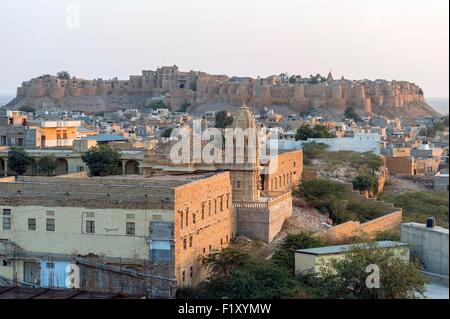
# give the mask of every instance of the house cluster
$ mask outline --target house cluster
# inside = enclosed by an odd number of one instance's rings
[[[207,274],[200,264],[201,257],[226,247],[236,235],[243,235],[270,243],[279,232],[286,219],[292,215],[292,190],[302,179],[303,155],[301,150],[288,151],[259,157],[258,146],[245,139],[242,149],[233,145],[231,162],[174,164],[167,155],[168,147],[175,141],[164,136],[165,130],[190,125],[193,118],[186,114],[172,114],[159,110],[143,116],[141,112],[116,113],[119,119],[104,120],[104,116],[87,116],[83,114],[28,114],[5,111],[5,128],[18,127],[22,132],[35,131],[40,137],[51,117],[58,117],[58,123],[70,123],[78,119],[64,145],[56,146],[33,142],[16,145],[8,134],[0,151],[4,177],[0,179],[0,285],[20,285],[32,287],[67,288],[67,279],[71,270],[76,269],[76,287],[84,291],[152,297],[174,297],[177,288],[196,285],[206,278]],[[113,146],[120,150],[121,156],[116,175],[105,177],[89,177],[89,169],[80,157],[91,147],[103,143]],[[18,177],[8,166],[8,152],[13,147],[23,148],[34,161],[43,156],[52,156],[59,163],[52,176],[40,176],[33,171],[32,164],[24,175]],[[257,125],[249,108],[243,106],[235,116],[231,127],[237,129],[256,129]],[[139,134],[136,129],[140,122],[146,127],[145,134]],[[234,158],[242,151],[246,160],[242,164]],[[38,121],[42,126],[31,126],[32,121]],[[55,127],[55,131],[63,128],[62,124]],[[65,134],[56,139],[65,139]]]
[[[269,142],[283,151],[302,149],[305,144],[314,142],[328,145],[330,151],[372,152],[385,158],[386,167],[390,175],[406,177],[422,177],[431,181],[437,191],[448,191],[449,145],[449,133],[448,126],[442,125],[444,119],[436,118],[427,118],[409,121],[397,119],[389,119],[381,116],[371,117],[364,117],[359,121],[338,117],[300,116],[293,114],[283,116],[272,111],[262,113],[257,119],[260,123],[271,130],[276,131],[278,138]],[[332,138],[309,138],[305,140],[296,140],[296,133],[299,128],[305,125],[312,127],[318,125],[325,126],[331,134]]]
[[[180,112],[171,112],[165,108],[142,108],[90,115],[80,112],[54,112],[42,111],[31,113],[0,109],[0,175],[0,234],[0,285],[19,285],[33,287],[67,288],[67,276],[74,271],[77,275],[72,284],[84,291],[151,297],[173,297],[179,287],[194,286],[206,278],[207,273],[200,263],[201,257],[228,246],[235,236],[240,235],[270,243],[280,231],[284,223],[293,213],[291,192],[303,179],[303,144],[313,141],[326,144],[334,151],[374,152],[386,157],[386,166],[391,174],[422,175],[436,176],[436,188],[448,189],[448,130],[429,137],[422,134],[435,122],[406,123],[379,118],[364,118],[362,124],[349,119],[277,114],[269,111],[255,116],[245,103],[234,115],[230,128],[258,132],[263,128],[267,136],[277,136],[266,141],[266,146],[276,145],[278,153],[264,154],[260,152],[262,135],[255,133],[256,145],[247,136],[239,147],[233,143],[231,148],[222,147],[215,162],[193,161],[174,163],[170,151],[178,141],[169,135],[172,129],[186,128],[192,141],[196,141],[193,122],[201,119],[203,128],[216,126],[216,113],[211,111],[197,115]],[[112,146],[120,151],[120,158],[115,175],[104,177],[89,177],[89,167],[82,161],[82,155],[92,147],[103,144]],[[23,148],[32,161],[24,175],[18,176],[8,165],[9,151],[13,148]],[[305,124],[326,126],[333,137],[295,141],[296,129]],[[42,177],[33,168],[33,163],[43,157],[52,157],[58,164],[52,173]],[[237,159],[239,153],[247,160],[241,163]],[[231,153],[232,162],[223,160]],[[447,173],[447,187],[443,177]],[[210,141],[201,140],[201,146]],[[325,252],[317,251],[315,257]]]

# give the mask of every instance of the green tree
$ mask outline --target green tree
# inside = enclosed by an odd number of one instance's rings
[[[366,165],[368,169],[370,169],[373,173],[377,170],[384,166],[385,164],[382,157],[372,152],[366,152],[361,154],[363,156],[361,156],[359,165]]]
[[[67,71],[61,71],[57,73],[57,78],[65,80],[70,80],[71,76],[70,75]]]
[[[317,125],[312,128],[308,125],[303,125],[298,128],[298,129],[295,137],[296,141],[301,140],[306,140],[309,138],[330,138],[334,137],[325,126],[319,125]]]
[[[31,106],[24,105],[20,107],[19,110],[20,111],[28,113],[32,113],[34,114],[36,110],[35,108]]]
[[[367,243],[365,244],[356,245],[346,254],[345,258],[334,258],[323,264],[323,271],[315,284],[316,294],[320,297],[338,299],[413,299],[424,297],[426,280],[422,274],[420,265],[414,262],[404,261],[406,256],[394,249],[384,249],[380,248],[374,243]],[[366,283],[369,273],[365,271],[369,265],[374,265],[379,269],[380,273],[379,288],[370,288]]]
[[[57,168],[57,164],[56,160],[52,157],[48,156],[44,156],[36,161],[34,170],[39,174],[50,176],[53,175],[54,170]]]
[[[87,152],[82,155],[82,159],[84,163],[86,163],[89,168],[91,175],[96,176],[103,176],[112,175],[116,173],[118,164],[121,156],[120,152],[106,144],[101,144],[90,148]]]
[[[191,289],[189,294],[201,298],[224,299],[222,298],[235,299],[269,299],[290,298],[294,295],[296,284],[294,277],[287,269],[279,267],[275,263],[267,262],[262,262],[251,256],[246,252],[238,248],[226,248],[219,252],[214,252],[209,256],[202,258],[202,264],[211,274],[208,280],[195,289],[194,293]]]
[[[311,233],[307,232],[302,232],[299,234],[291,234],[286,237],[280,247],[275,253],[272,258],[273,262],[277,265],[281,267],[287,268],[291,274],[294,274],[295,268],[295,250],[312,248],[326,246],[326,241],[315,235]]]
[[[376,177],[368,175],[359,175],[352,179],[353,188],[358,190],[361,191],[368,191],[374,193],[372,194],[377,194],[378,192],[378,183]]]
[[[31,164],[31,159],[25,151],[26,150],[15,148],[11,148],[8,153],[8,165],[9,169],[15,172],[19,175],[23,175],[26,171],[27,169],[27,165]]]
[[[328,145],[320,143],[312,142],[311,143],[307,143],[303,145],[303,154],[304,156],[305,164],[310,164],[311,160],[323,157],[329,147]]]
[[[296,82],[296,77],[297,76],[293,75],[289,77],[289,83],[291,84],[295,84]]]
[[[151,102],[149,107],[155,110],[160,109],[167,109],[167,107],[165,103],[163,102],[165,101],[160,100],[158,101]]]
[[[317,84],[321,83],[326,82],[327,79],[319,74],[318,74],[315,76],[311,75],[308,84]]]
[[[314,134],[314,130],[308,125],[303,125],[299,127],[296,133],[295,138],[296,141],[302,140],[304,141],[308,139],[308,138],[312,138]]]
[[[332,138],[334,137],[329,131],[327,127],[322,125],[316,125],[314,128],[315,134],[314,138]]]
[[[215,127],[218,128],[225,128],[230,127],[233,122],[233,117],[226,111],[220,111],[215,114]]]
[[[324,179],[319,179],[315,180],[305,181],[294,191],[295,195],[304,199],[323,214],[327,214],[336,224],[346,220],[345,215],[348,203],[347,196],[347,190],[344,184]]]
[[[251,262],[251,258],[249,254],[237,248],[230,247],[220,250],[222,251],[215,251],[206,256],[203,257],[201,261],[202,266],[208,271],[209,271],[212,276],[217,278],[222,276],[226,277],[230,275],[232,271],[237,269],[243,267]]]
[[[173,130],[173,128],[169,128],[165,129],[161,135],[161,137],[166,138],[170,138],[171,136],[171,134]]]
[[[355,122],[359,122],[361,119],[353,107],[349,107],[345,110],[344,115],[344,117],[349,119],[353,119]]]

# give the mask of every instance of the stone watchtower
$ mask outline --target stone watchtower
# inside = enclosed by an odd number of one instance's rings
[[[233,188],[233,200],[241,202],[256,202],[260,200],[260,184],[259,161],[259,147],[258,130],[250,110],[245,103],[235,118],[232,124],[234,130],[233,157],[233,162],[231,165],[230,170]]]

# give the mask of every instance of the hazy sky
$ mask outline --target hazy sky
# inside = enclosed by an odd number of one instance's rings
[[[335,78],[343,75],[348,79],[377,78],[405,80],[417,83],[424,89],[426,96],[449,96],[449,0],[200,0],[0,0],[0,94],[14,94],[21,81],[46,73],[54,74],[63,69],[78,77],[93,78],[111,78],[117,76],[124,80],[131,74],[140,74],[142,69],[155,69],[159,65],[177,64],[181,70],[200,70],[215,74],[263,76],[284,72],[305,75],[320,73],[325,75],[332,68]]]

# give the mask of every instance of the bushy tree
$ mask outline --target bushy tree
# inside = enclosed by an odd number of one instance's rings
[[[349,107],[345,110],[344,114],[345,118],[352,119],[356,122],[359,122],[361,119],[353,107]]]
[[[332,138],[333,136],[325,126],[319,125],[312,127],[308,125],[303,125],[298,128],[298,129],[295,137],[296,141],[301,140],[306,140],[309,138]]]
[[[57,73],[57,77],[60,79],[66,80],[70,80],[71,76],[70,75],[67,71],[61,71]]]
[[[361,154],[360,165],[366,165],[368,169],[370,169],[373,173],[377,170],[384,166],[385,164],[382,157],[372,152],[366,152]]]
[[[19,110],[20,111],[28,113],[35,113],[36,109],[34,107],[26,105],[24,105],[20,107]]]
[[[202,284],[194,290],[189,291],[191,297],[201,298],[224,299],[275,299],[290,298],[294,295],[296,284],[294,277],[288,270],[270,262],[261,262],[238,248],[226,248],[219,252],[214,252],[209,256],[203,258],[202,264],[211,274],[207,281]]]
[[[273,262],[277,265],[284,268],[288,269],[291,274],[294,274],[295,268],[295,250],[312,248],[326,246],[326,241],[315,235],[311,233],[307,232],[302,232],[298,234],[289,234],[284,240],[280,247],[275,253],[272,258]]]
[[[165,101],[160,100],[159,101],[155,101],[150,104],[150,108],[155,109],[153,110],[162,109],[167,109],[167,107],[165,103],[163,102]]]
[[[346,254],[345,258],[334,258],[320,265],[323,270],[320,275],[314,283],[316,295],[319,297],[338,299],[414,299],[424,297],[426,280],[422,274],[421,269],[419,264],[405,260],[405,256],[393,249],[383,249],[378,247],[376,243],[367,243],[365,244],[356,245]],[[379,287],[374,288],[366,283],[368,277],[373,271],[367,272],[367,267],[371,265],[379,270]]]
[[[361,176],[357,176],[352,180],[353,188],[360,191],[366,191],[374,193],[372,194],[377,194],[378,192],[378,184],[377,180],[375,176],[367,175],[359,175]]]
[[[25,151],[26,150],[15,148],[11,148],[8,153],[8,168],[11,170],[15,172],[19,175],[23,175],[26,171],[27,169],[27,165],[31,164],[31,159]]]
[[[169,128],[165,129],[163,133],[162,132],[161,137],[166,138],[170,138],[171,134],[173,130],[173,128]]]
[[[230,127],[233,122],[233,117],[226,111],[220,111],[215,114],[215,127],[218,128],[225,128]]]
[[[120,152],[106,144],[101,144],[90,148],[87,152],[82,155],[82,159],[84,163],[86,163],[89,168],[91,175],[96,176],[103,176],[112,175],[116,173],[118,164],[121,156]]]
[[[57,168],[57,164],[56,160],[52,157],[48,156],[46,156],[37,160],[34,168],[37,173],[43,175],[51,176],[56,168]]]
[[[295,75],[291,75],[289,78],[289,83],[291,84],[295,84],[296,82],[296,76]]]
[[[306,164],[310,163],[312,159],[314,159],[321,158],[326,152],[326,151],[329,147],[328,145],[320,143],[312,142],[303,145],[303,151],[304,159]]]
[[[206,256],[202,258],[201,263],[206,270],[210,272],[211,276],[218,278],[219,277],[225,276],[225,277],[230,275],[232,271],[242,267],[250,263],[251,259],[249,254],[241,250],[236,248],[231,247],[219,251],[215,251]]]
[[[318,74],[314,76],[312,75],[311,74],[310,79],[308,83],[309,84],[314,84],[312,85],[322,83],[327,81],[327,79],[319,74]]]
[[[334,222],[339,223],[346,220],[344,216],[346,211],[348,202],[347,197],[347,190],[344,184],[324,179],[318,179],[316,180],[304,181],[294,192],[295,195],[304,199],[323,214],[327,214]]]
[[[309,138],[312,138],[314,134],[314,130],[308,125],[301,125],[303,126],[299,127],[296,133],[295,139],[296,141],[301,140],[305,141],[306,140]]]

